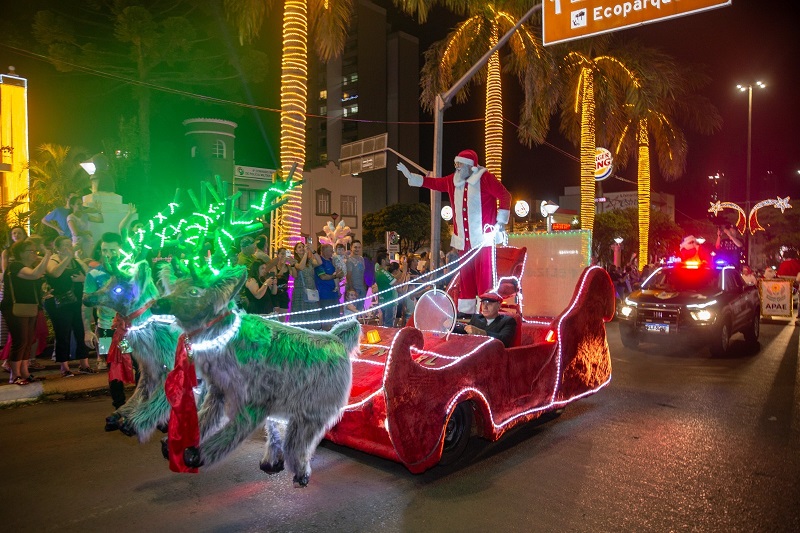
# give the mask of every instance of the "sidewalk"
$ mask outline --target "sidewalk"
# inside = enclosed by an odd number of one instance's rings
[[[61,376],[59,363],[53,361],[48,357],[41,356],[36,359],[38,363],[44,365],[46,369],[31,372],[38,380],[33,383],[22,386],[8,383],[9,373],[5,371],[0,371],[0,405],[25,401],[33,401],[52,395],[67,395],[108,392],[108,371],[100,371],[95,374],[77,374],[78,361],[71,362],[71,367],[75,375],[67,378]],[[89,358],[93,368],[96,362],[96,358]]]

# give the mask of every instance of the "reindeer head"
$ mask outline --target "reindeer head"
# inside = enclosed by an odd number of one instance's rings
[[[217,275],[198,273],[196,269],[190,268],[191,276],[180,278],[173,282],[169,276],[162,276],[161,281],[166,290],[166,294],[158,300],[152,309],[155,314],[172,314],[183,329],[194,330],[202,327],[229,308],[232,300],[239,292],[245,283],[247,272],[245,266],[224,267]]]
[[[122,316],[128,316],[152,300],[158,298],[158,292],[152,279],[150,266],[145,262],[140,262],[126,271],[121,270],[115,263],[107,263],[106,267],[112,276],[101,289],[84,296],[83,303],[87,306],[103,306],[114,310]]]

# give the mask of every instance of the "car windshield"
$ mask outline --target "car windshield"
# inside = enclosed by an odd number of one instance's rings
[[[719,290],[720,284],[720,271],[715,269],[705,268],[694,269],[677,267],[679,268],[666,268],[662,269],[651,277],[643,287],[643,289],[652,290],[664,290],[681,292],[684,291],[694,291],[701,292],[711,290]]]

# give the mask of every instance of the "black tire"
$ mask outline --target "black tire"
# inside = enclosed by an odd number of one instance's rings
[[[751,323],[743,332],[745,339],[747,343],[753,345],[757,343],[759,338],[760,332],[760,310],[754,308],[754,314],[753,319]]]
[[[457,405],[450,416],[445,429],[444,444],[441,458],[439,462],[440,466],[447,466],[458,462],[464,454],[470,439],[473,419],[473,413],[471,404],[468,401]]]
[[[619,329],[622,343],[626,348],[633,349],[637,349],[639,345],[639,341],[638,337],[636,333],[632,327],[627,327],[621,324]]]
[[[729,322],[726,318],[717,329],[709,347],[709,350],[712,356],[717,357],[723,357],[727,352],[731,333],[730,332],[730,327]]]

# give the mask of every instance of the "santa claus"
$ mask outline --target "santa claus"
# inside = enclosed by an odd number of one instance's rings
[[[511,195],[498,179],[484,167],[479,166],[476,152],[472,150],[463,150],[454,158],[455,172],[442,178],[424,177],[418,174],[412,174],[403,163],[398,163],[397,168],[408,180],[409,185],[416,187],[424,187],[449,194],[454,214],[454,233],[450,244],[463,255],[474,248],[480,248],[483,244],[486,225],[502,231],[509,219]],[[460,291],[458,305],[458,313],[471,314],[476,313],[476,297],[492,288],[491,248],[487,247],[477,253],[477,256],[460,270]]]

